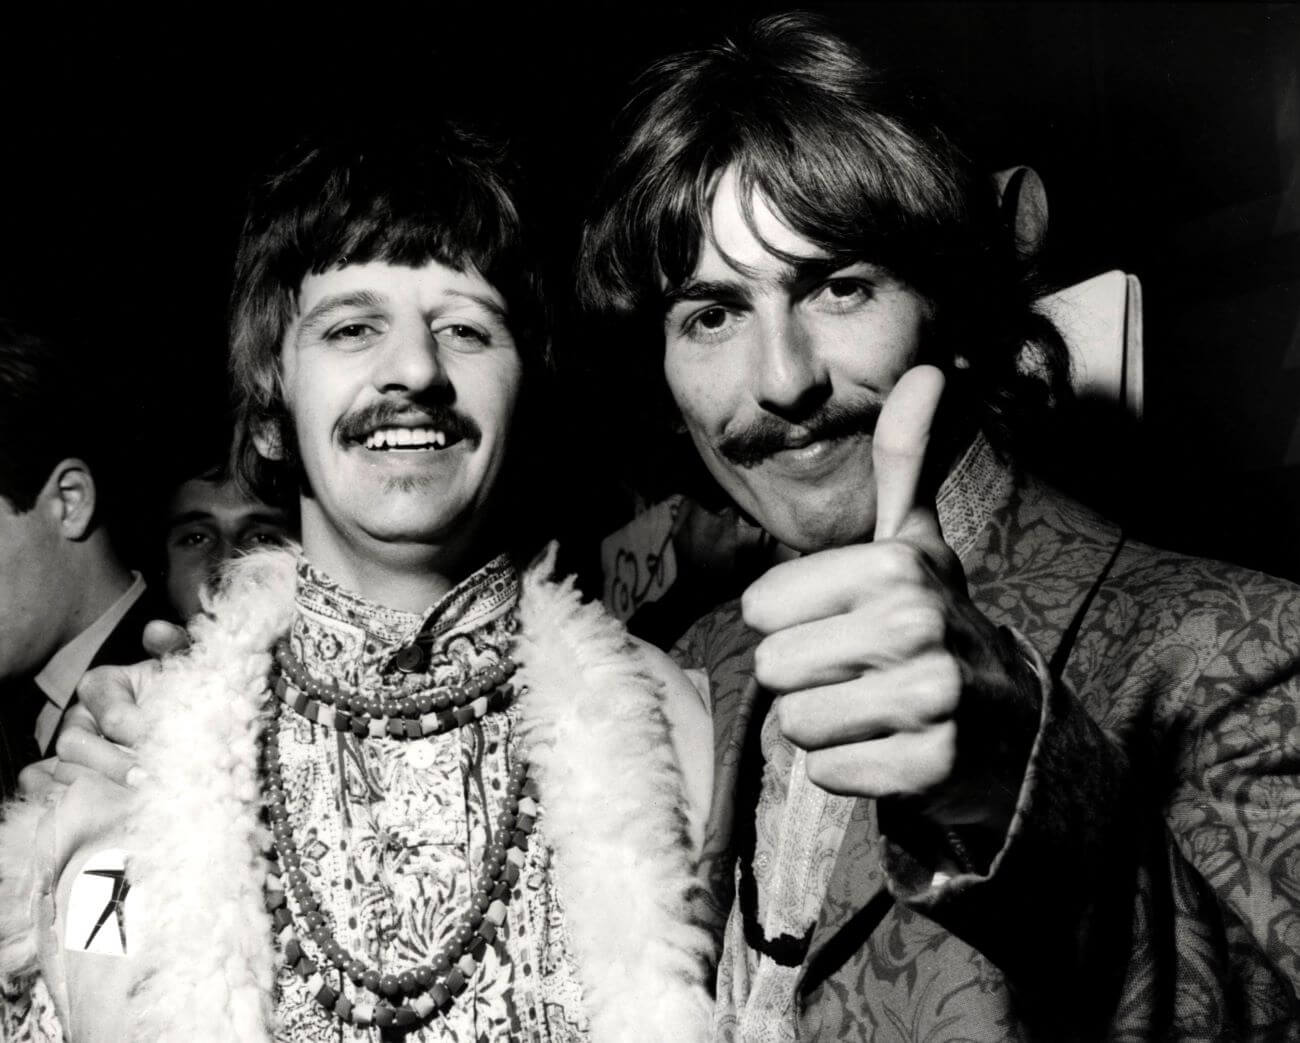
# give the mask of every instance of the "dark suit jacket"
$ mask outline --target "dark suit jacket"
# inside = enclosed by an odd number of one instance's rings
[[[1027,480],[999,505],[964,562],[973,600],[994,622],[1014,628],[1057,667],[1010,833],[987,874],[962,874],[932,889],[933,862],[883,801],[858,800],[800,974],[795,1006],[799,1038],[939,1041],[1092,1038],[1148,1040],[1300,1039],[1300,589],[1230,565],[1180,556],[1121,539],[1115,526],[1043,486]],[[720,853],[713,876],[716,902],[725,911],[734,894],[731,805],[756,691],[748,682],[756,636],[745,628],[734,603],[701,620],[677,649],[683,665],[708,669],[714,703],[717,771],[709,847]]]
[[[15,792],[17,776],[21,769],[41,757],[34,735],[36,717],[44,704],[44,697],[34,690],[32,678],[0,684],[0,797],[7,798]],[[88,670],[103,665],[129,664],[149,658],[141,642],[145,624],[154,619],[165,618],[165,614],[151,588],[146,586],[145,590],[135,601],[92,658]],[[64,710],[76,703],[75,693]]]

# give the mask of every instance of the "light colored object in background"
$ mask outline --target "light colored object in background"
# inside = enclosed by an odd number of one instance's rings
[[[674,526],[684,498],[678,495],[656,504],[639,513],[632,521],[604,539],[601,546],[601,559],[604,581],[603,602],[608,611],[621,621],[626,622],[642,604],[659,600],[675,582],[677,575],[676,555],[672,542]]]
[[[1021,259],[1033,258],[1043,247],[1048,229],[1049,213],[1045,186],[1036,171],[1027,166],[1018,166],[994,173],[993,178],[1003,213],[1010,215],[1007,224],[1013,235],[1016,250]]]
[[[1073,383],[1077,395],[1098,397],[1122,407],[1134,419],[1142,419],[1144,397],[1142,300],[1140,284],[1136,276],[1115,269],[1041,298],[1036,307],[1056,324],[1070,350],[1073,367]]]

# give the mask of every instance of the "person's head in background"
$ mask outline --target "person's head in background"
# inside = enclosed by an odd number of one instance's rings
[[[296,532],[289,512],[260,500],[235,479],[230,463],[229,425],[213,424],[211,437],[198,439],[201,448],[172,468],[172,477],[162,497],[162,554],[160,565],[167,601],[175,619],[183,623],[202,610],[201,591],[216,577],[224,564],[238,555],[262,546],[280,544]]]
[[[116,548],[111,529],[120,516],[123,494],[121,466],[123,418],[108,415],[119,404],[84,353],[76,353],[30,322],[0,318],[0,680],[33,676],[61,648],[89,626],[130,587],[132,579]]]
[[[579,296],[589,312],[608,324],[603,356],[642,392],[646,415],[624,425],[650,439],[649,457],[668,458],[673,430],[687,432],[715,483],[780,542],[803,551],[870,538],[875,516],[871,437],[881,404],[904,370],[926,361],[945,370],[949,390],[940,413],[939,466],[946,469],[978,429],[999,449],[1018,450],[1030,425],[1069,390],[1065,347],[1048,322],[1032,310],[1033,294],[1000,211],[991,174],[972,160],[907,87],[872,66],[856,48],[808,15],[769,16],[716,45],[669,56],[647,69],[615,128],[616,151],[586,227],[579,267]]]

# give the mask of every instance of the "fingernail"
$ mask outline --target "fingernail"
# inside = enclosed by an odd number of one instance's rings
[[[126,783],[129,788],[138,788],[146,782],[150,777],[146,771],[138,766],[133,766],[128,771],[126,775]]]

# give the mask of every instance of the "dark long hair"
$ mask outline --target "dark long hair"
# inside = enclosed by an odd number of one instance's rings
[[[837,260],[873,262],[893,273],[929,301],[932,316],[924,334],[927,355],[947,369],[959,409],[949,418],[966,433],[981,427],[997,446],[1010,450],[1052,403],[1068,396],[1068,355],[1053,325],[1031,308],[1035,291],[1009,237],[992,181],[930,113],[918,93],[870,65],[858,50],[808,14],[768,16],[715,45],[663,58],[642,74],[615,125],[616,151],[585,226],[577,273],[578,300],[601,330],[594,363],[638,389],[645,412],[636,426],[658,437],[676,417],[662,375],[664,293],[691,276],[708,229],[712,196],[722,171],[735,169],[742,206],[758,191],[793,230]]]

